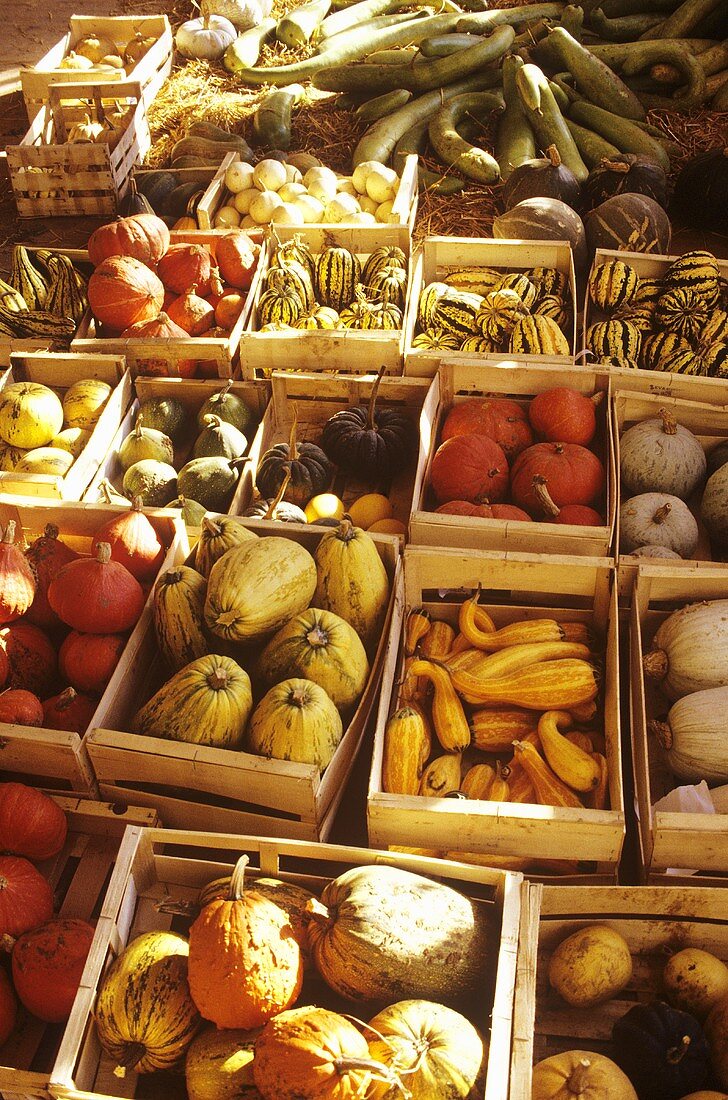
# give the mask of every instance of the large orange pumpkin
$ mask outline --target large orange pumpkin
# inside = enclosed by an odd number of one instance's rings
[[[192,999],[203,1017],[216,1023],[218,1027],[251,1029],[260,1026],[295,1002],[301,989],[303,974],[302,954],[288,914],[253,888],[245,889],[244,877],[248,856],[241,856],[234,869],[227,898],[217,898],[206,905],[190,929],[188,979]]]
[[[81,978],[94,933],[94,927],[81,919],[61,919],[50,921],[18,938],[14,946],[12,956],[12,972],[14,985],[19,998],[28,1011],[40,1019],[54,1024],[68,1019]]]
[[[60,539],[58,527],[50,523],[45,526],[43,534],[34,540],[25,553],[36,580],[36,587],[34,599],[25,617],[30,622],[44,629],[60,625],[58,617],[50,607],[47,600],[47,590],[50,582],[63,565],[79,557],[79,554]]]
[[[515,401],[507,398],[471,398],[453,406],[446,417],[441,429],[441,441],[443,442],[455,436],[474,434],[485,435],[499,444],[510,462],[522,451],[533,443],[533,435],[526,410]]]
[[[587,447],[596,433],[596,406],[605,395],[601,392],[591,398],[566,387],[557,387],[533,397],[529,409],[529,421],[539,437],[547,441],[579,444]]]
[[[153,214],[142,213],[123,218],[99,227],[91,235],[87,244],[90,262],[96,266],[106,259],[115,256],[127,256],[154,267],[164,254],[169,246],[170,236],[168,228],[162,219]]]
[[[165,311],[170,303],[178,298],[174,292],[166,292],[163,304],[163,309],[158,316],[131,325],[121,333],[123,338],[160,340],[181,339],[188,340],[188,333],[172,321]],[[161,346],[158,358],[139,360],[137,364],[138,372],[146,376],[170,376],[192,377],[195,371],[196,359],[172,361]]]
[[[432,489],[439,504],[454,500],[464,500],[476,503],[484,501],[495,503],[503,501],[507,493],[509,476],[507,459],[501,447],[493,440],[483,435],[472,434],[453,437],[440,445],[432,461],[431,474]]]
[[[553,504],[557,509],[568,504],[591,505],[605,488],[605,473],[602,464],[596,455],[581,445],[557,442],[535,444],[522,453],[515,462],[511,475],[511,490],[513,502],[539,518],[553,514]]]
[[[115,256],[103,261],[95,270],[89,280],[87,293],[92,313],[95,319],[113,332],[119,333],[136,323],[156,318],[161,310],[164,298],[164,286],[155,273],[143,263],[129,256]]]
[[[27,859],[12,855],[1,855],[0,860],[0,937],[8,936],[16,937],[50,920],[53,914],[53,894],[49,883]]]
[[[56,651],[47,635],[39,628],[23,620],[19,620],[8,625],[0,631],[0,649],[3,650],[9,664],[8,686],[28,691],[41,698],[47,697],[52,689],[55,681],[57,668]]]
[[[513,505],[505,504],[475,504],[468,501],[454,500],[440,506],[436,509],[436,513],[465,516],[477,518],[484,518],[527,522],[531,522],[531,516],[521,509]]]
[[[64,680],[78,691],[95,695],[101,695],[114,672],[126,644],[127,638],[125,634],[92,634],[73,631],[64,639],[59,651],[59,669]]]
[[[67,819],[65,813],[58,804],[42,792],[22,783],[10,782],[0,785],[0,849],[33,860],[45,860],[58,854],[63,847],[67,834]]]
[[[172,245],[158,265],[158,274],[167,290],[174,290],[179,295],[185,294],[193,285],[197,287],[198,294],[204,297],[212,290],[220,286],[219,276],[208,248],[200,244],[181,243]],[[215,287],[211,287],[211,280],[214,276]]]

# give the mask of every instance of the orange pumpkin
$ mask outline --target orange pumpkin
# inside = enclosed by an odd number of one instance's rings
[[[54,919],[38,928],[27,932],[16,941],[12,955],[12,968],[13,980],[17,994],[26,1009],[41,1020],[56,1023],[66,1020],[70,1013],[94,934],[94,928],[82,919]]]
[[[0,1047],[4,1045],[14,1028],[17,1010],[17,1004],[12,985],[4,970],[0,970]]]
[[[8,782],[0,785],[0,849],[33,860],[44,860],[57,855],[63,847],[67,837],[67,821],[65,813],[58,804],[41,791],[18,782]]]
[[[223,1028],[251,1029],[259,1026],[295,1003],[302,985],[303,967],[301,951],[288,915],[280,908],[254,889],[246,890],[244,879],[248,856],[241,856],[232,874],[228,896],[211,901],[202,911],[190,929],[188,979],[192,999],[202,1016]]]
[[[154,319],[159,315],[164,299],[164,286],[158,277],[143,263],[129,256],[113,256],[104,261],[96,268],[89,281],[87,293],[91,310],[96,320],[113,332],[118,333],[137,323]]]

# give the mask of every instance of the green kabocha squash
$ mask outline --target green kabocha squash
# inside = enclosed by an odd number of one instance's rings
[[[312,681],[322,687],[340,710],[347,711],[356,705],[365,688],[369,673],[369,664],[364,646],[353,628],[336,614],[315,608],[310,608],[293,618],[272,637],[259,657],[258,672],[263,683],[268,686],[291,677],[301,677]]]
[[[259,537],[233,517],[223,516],[207,516],[202,520],[200,535],[195,551],[195,568],[203,577],[207,578],[213,565],[230,549],[252,539]]]
[[[153,595],[153,619],[158,646],[166,664],[175,671],[180,670],[192,661],[209,653],[210,646],[204,632],[204,604],[206,589],[205,578],[195,569],[180,565],[166,571],[158,578]]]
[[[209,397],[202,405],[197,416],[197,424],[201,430],[204,426],[204,419],[206,415],[213,414],[223,421],[230,424],[246,436],[251,436],[257,418],[252,410],[242,397],[230,391],[233,384],[232,379],[218,392]]]
[[[321,446],[331,460],[344,470],[355,474],[360,480],[372,483],[372,487],[390,483],[415,457],[417,444],[417,429],[412,419],[398,408],[377,408],[376,401],[384,371],[382,366],[373,387],[368,407],[357,406],[344,409],[338,412],[325,423],[321,436]]]
[[[144,735],[223,748],[236,748],[242,744],[252,707],[252,696],[250,680],[246,671],[230,658],[214,654],[195,659],[172,676],[138,712],[133,721],[134,731]]]
[[[163,507],[177,495],[178,490],[177,471],[169,464],[150,459],[144,459],[131,465],[125,473],[122,484],[124,494],[130,499],[140,496],[145,507]]]
[[[152,397],[142,401],[136,419],[141,419],[145,428],[158,430],[170,438],[174,444],[180,444],[184,439],[188,429],[188,414],[184,405],[176,397]]]
[[[294,409],[289,442],[276,444],[262,455],[256,474],[256,487],[264,498],[275,498],[288,471],[290,475],[284,494],[286,500],[302,507],[313,497],[325,491],[331,480],[333,469],[327,456],[319,446],[308,442],[298,443],[296,438],[297,428],[297,415]]]
[[[641,1100],[679,1100],[688,1093],[700,1089],[707,1083],[710,1073],[710,1057],[708,1045],[700,1024],[694,1017],[663,1002],[658,1001],[651,1004],[636,1004],[614,1024],[612,1035],[613,1057],[632,1082]]]
[[[482,991],[497,943],[493,943],[487,912],[483,907],[452,888],[396,867],[376,865],[352,868],[327,885],[310,915],[309,934],[316,969],[333,990],[351,1001],[381,1001],[387,1004],[407,998],[423,998],[448,1003]]]
[[[336,529],[324,534],[315,552],[317,580],[313,601],[314,606],[337,614],[352,626],[368,652],[375,651],[382,633],[389,603],[390,585],[386,570],[372,538],[365,532],[344,518]]]
[[[307,679],[289,678],[276,685],[268,691],[253,712],[248,731],[248,746],[252,752],[271,758],[315,765],[324,770],[330,762],[343,734],[342,719],[336,707],[322,687]]]
[[[140,935],[129,944],[112,964],[101,980],[94,1013],[98,1038],[105,1052],[116,1062],[118,1075],[123,1077],[127,1071],[142,1074],[171,1069],[180,1062],[202,1022],[190,995],[187,978],[189,948],[187,940],[174,932],[156,931]]]
[[[193,452],[193,458],[219,457],[229,459],[236,459],[242,456],[247,449],[248,442],[244,434],[236,428],[213,414],[208,414],[203,419],[205,425],[195,441]]]
[[[291,618],[309,606],[317,586],[317,570],[315,561],[307,550],[291,539],[271,536],[247,542],[228,551],[213,566],[210,573],[205,608],[205,623],[214,635],[227,640],[242,642],[259,638],[276,630]]]
[[[232,499],[240,474],[241,460],[218,457],[201,457],[192,459],[184,465],[177,476],[177,487],[179,492],[203,505],[207,511],[218,512],[226,512]]]
[[[211,1026],[202,1031],[194,1038],[187,1051],[185,1062],[185,1081],[188,1100],[263,1100],[254,1083],[253,1070],[254,1046],[261,1029],[250,1030],[232,1029],[220,1030]]]
[[[171,439],[161,431],[144,426],[142,417],[138,415],[134,430],[125,437],[119,448],[118,455],[121,466],[125,473],[134,464],[143,460],[154,460],[165,464],[172,465],[174,460],[174,449]]]

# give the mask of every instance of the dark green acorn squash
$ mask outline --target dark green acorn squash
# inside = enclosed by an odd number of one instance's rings
[[[668,199],[668,184],[667,175],[663,167],[651,158],[638,154],[621,153],[615,156],[602,158],[598,165],[591,170],[584,186],[584,191],[590,207],[596,206],[610,198],[623,193],[634,193],[646,195],[658,203],[661,207],[666,208]]]
[[[220,457],[201,457],[190,460],[179,472],[177,479],[178,492],[185,497],[196,501],[208,511],[219,512],[226,512],[230,504],[239,477],[241,460],[232,460]]]
[[[667,214],[659,204],[647,196],[641,194],[625,193],[613,196],[596,207],[586,216],[585,223],[587,246],[591,256],[598,249],[646,253],[668,254],[671,240],[671,225]]]
[[[636,1004],[614,1024],[612,1035],[614,1059],[631,1080],[641,1100],[677,1100],[702,1088],[709,1078],[710,1060],[708,1044],[700,1024],[692,1015],[676,1009],[661,1001],[650,1004]]]
[[[145,459],[132,464],[125,472],[122,485],[124,494],[131,500],[139,496],[145,506],[162,507],[168,504],[177,494],[177,472],[170,464],[150,459]]]
[[[156,429],[170,438],[174,444],[178,444],[182,442],[188,429],[188,415],[184,405],[176,397],[152,397],[141,402],[137,416],[141,418],[145,428]]]
[[[223,421],[232,425],[245,435],[250,437],[252,429],[257,419],[252,410],[242,398],[230,392],[232,379],[222,389],[207,399],[199,410],[197,417],[197,422],[200,429],[204,427],[203,418],[208,414],[212,414],[218,417]]]
[[[230,459],[236,459],[242,456],[247,449],[248,442],[244,434],[232,425],[223,421],[217,415],[209,414],[203,418],[204,425],[195,443],[193,451],[193,458],[214,457],[220,457]]]
[[[149,202],[156,213],[164,212],[167,198],[176,188],[179,181],[176,173],[161,170],[156,172],[145,173],[137,178],[137,188]]]

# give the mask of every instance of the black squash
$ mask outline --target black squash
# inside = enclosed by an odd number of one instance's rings
[[[591,255],[598,249],[647,253],[668,254],[671,240],[671,225],[667,214],[657,202],[645,195],[627,193],[613,196],[593,209],[586,217],[585,224],[587,245]]]
[[[691,1015],[660,1001],[649,1004],[636,1004],[614,1024],[612,1035],[613,1058],[631,1080],[641,1100],[677,1100],[704,1087],[709,1078],[710,1064],[708,1044],[699,1022]]]
[[[263,498],[275,498],[289,470],[291,475],[284,493],[284,499],[303,508],[312,497],[326,491],[330,483],[333,471],[328,457],[319,446],[308,442],[298,443],[296,439],[297,416],[294,408],[290,439],[289,443],[276,444],[262,455],[256,475],[256,487]]]
[[[554,144],[547,148],[545,157],[527,160],[515,168],[508,177],[503,186],[503,197],[506,211],[520,202],[533,197],[548,197],[562,201],[572,208],[578,208],[581,201],[581,185],[569,168],[562,163],[558,150]]]
[[[635,193],[645,195],[657,202],[662,208],[667,208],[668,194],[668,182],[666,173],[660,164],[648,157],[636,154],[620,154],[610,158],[604,158],[590,173],[584,185],[584,191],[590,207],[597,206],[608,199],[623,193]]]
[[[713,149],[694,157],[685,164],[677,178],[673,196],[673,209],[688,226],[724,233],[728,231],[728,147]]]

